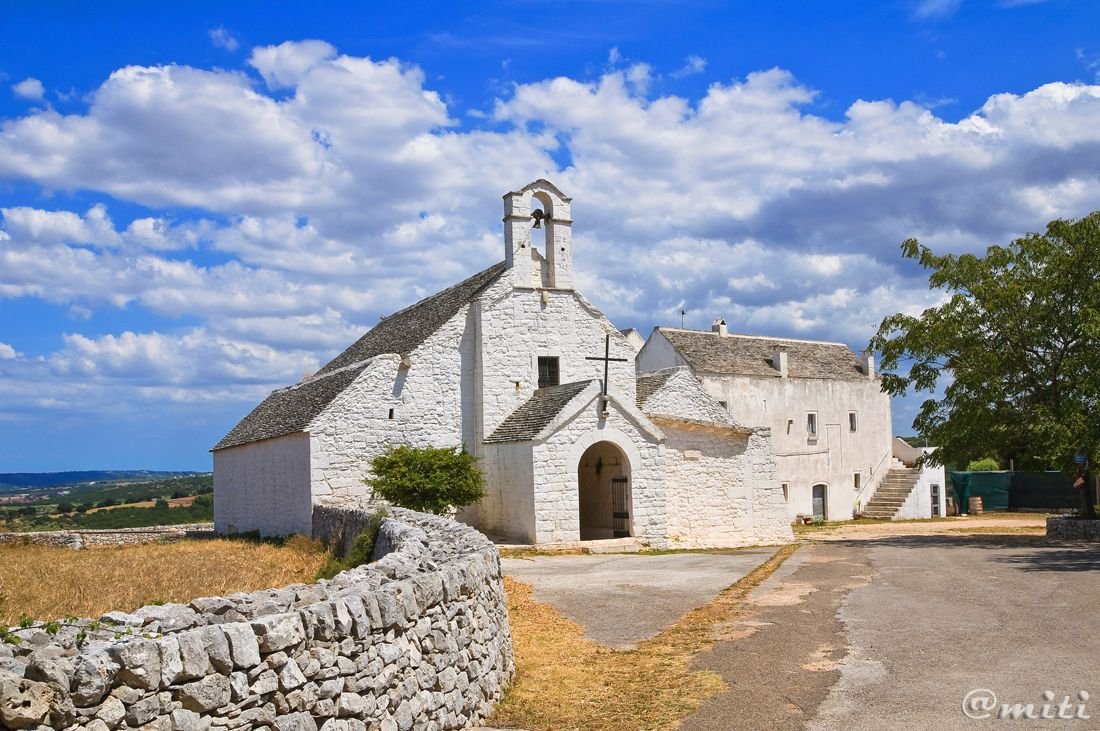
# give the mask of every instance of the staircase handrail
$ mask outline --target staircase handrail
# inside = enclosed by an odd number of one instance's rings
[[[892,456],[892,446],[886,450],[875,467],[871,470],[867,484],[863,485],[858,492],[856,496],[856,503],[859,503],[863,508],[862,499],[862,495],[866,490],[877,482],[881,482],[881,478],[877,481],[874,479],[883,463]]]

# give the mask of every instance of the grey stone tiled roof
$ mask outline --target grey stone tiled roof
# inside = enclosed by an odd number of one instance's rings
[[[636,403],[639,408],[644,408],[645,402],[665,384],[669,380],[675,371],[665,371],[659,373],[647,375],[641,375],[636,378],[637,388]]]
[[[530,399],[523,403],[502,422],[492,434],[485,439],[485,443],[499,443],[533,440],[562,411],[569,402],[591,384],[594,380],[587,380],[578,382],[543,388],[536,390]]]
[[[771,360],[776,350],[786,350],[788,354],[788,374],[790,378],[853,380],[862,380],[867,378],[862,369],[862,361],[849,347],[837,343],[791,340],[740,335],[722,336],[716,333],[668,328],[657,328],[696,372],[763,377],[780,377],[779,371],[773,366]]]
[[[359,365],[322,376],[273,392],[229,432],[213,449],[217,450],[303,431],[314,418],[365,369],[368,363]]]
[[[323,367],[317,374],[323,374],[384,353],[407,355],[452,317],[478,294],[495,282],[505,269],[505,262],[500,262],[460,283],[416,303],[382,320],[347,349]]]
[[[384,319],[321,369],[309,380],[274,392],[234,427],[213,449],[217,450],[302,431],[360,374],[372,357],[387,353],[405,356],[414,350],[474,298],[497,280],[505,270],[505,263],[501,262],[449,288],[422,300]]]

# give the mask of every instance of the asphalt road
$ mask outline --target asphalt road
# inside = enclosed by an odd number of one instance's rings
[[[769,729],[832,731],[1034,728],[1100,729],[1100,545],[1052,544],[1039,537],[1016,535],[921,535],[805,544],[751,595],[738,622],[721,630],[723,639],[696,659],[695,667],[720,673],[730,689],[708,700],[680,726],[685,731],[719,731]],[[753,569],[775,551],[767,549],[726,556],[690,554],[659,556],[573,556],[504,561],[506,572],[536,587],[535,597],[585,625],[592,640],[622,648],[659,631]],[[1088,715],[1074,720],[999,719],[1005,703],[1011,712],[1055,715]],[[979,688],[996,694],[996,704],[983,692],[971,696],[970,719],[964,713],[964,699]]]
[[[750,635],[721,643],[697,659],[697,666],[720,672],[732,688],[708,701],[681,726],[686,731],[744,729],[807,729],[811,731],[893,729],[1046,728],[1100,729],[1100,547],[1083,544],[1052,545],[1030,536],[920,536],[804,546],[765,584],[757,589],[742,625]],[[998,719],[1005,702],[1023,712],[1058,714],[1087,713],[1089,719],[1063,720]],[[963,713],[964,698],[976,689],[992,690],[998,701],[989,704],[986,693],[972,695],[971,718]],[[1089,695],[1081,711],[1081,691]]]
[[[777,548],[763,548],[725,554],[605,555],[567,555],[501,559],[504,572],[525,583],[534,585],[534,600],[552,605],[565,616],[583,625],[588,638],[615,649],[632,649],[637,642],[657,634],[694,608],[706,604],[721,591],[739,580],[773,555]]]

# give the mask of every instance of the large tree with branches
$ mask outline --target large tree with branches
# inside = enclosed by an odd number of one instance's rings
[[[984,255],[937,255],[911,238],[902,244],[902,254],[930,271],[930,288],[943,291],[946,300],[916,317],[899,313],[883,319],[869,346],[881,353],[884,391],[902,396],[911,390],[943,395],[925,400],[912,426],[922,435],[941,448],[937,461],[964,464],[972,458],[993,455],[1027,470],[1071,467],[1075,452],[1096,455],[1100,437],[1100,211],[1081,219],[1052,221],[1043,234],[1030,234],[1005,246],[990,246]]]

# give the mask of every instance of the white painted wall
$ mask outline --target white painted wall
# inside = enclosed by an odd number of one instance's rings
[[[215,530],[222,535],[258,530],[264,536],[311,533],[312,503],[310,496],[310,438],[308,434],[300,433],[215,451],[213,455],[214,467],[214,498]]]
[[[945,468],[941,465],[934,466],[926,464],[922,467],[918,481],[906,501],[896,515],[894,520],[932,518],[932,510],[931,487],[933,483],[939,485],[939,516],[946,516],[946,495],[947,485]],[[932,453],[936,448],[912,448],[918,450],[918,455]]]
[[[409,368],[402,367],[400,357],[394,354],[380,355],[308,426],[312,442],[312,489],[314,498],[369,496],[369,490],[362,480],[369,475],[369,462],[390,443],[417,446],[452,447],[471,442],[474,435],[473,412],[474,324],[466,306],[408,356]],[[389,419],[390,408],[395,418]]]
[[[632,535],[654,547],[666,546],[667,512],[662,475],[665,451],[659,437],[650,435],[630,410],[612,400],[606,420],[600,417],[598,398],[594,398],[547,439],[533,446],[534,476],[535,538],[539,543],[576,541],[580,539],[580,513],[578,467],[582,455],[589,446],[601,441],[613,442],[625,455],[630,464],[630,487],[632,508],[631,525]]]
[[[864,505],[889,468],[892,433],[889,396],[882,393],[878,379],[850,380],[751,377],[696,373],[708,393],[717,400],[725,402],[735,421],[743,425],[770,427],[776,465],[776,480],[789,483],[788,515],[791,520],[799,513],[812,514],[812,485],[820,483],[827,485],[828,520],[851,520],[855,501],[854,474],[860,472]],[[659,331],[654,331],[637,360],[638,372],[646,373],[684,364],[683,359]],[[807,412],[817,412],[818,432],[816,440],[806,433]],[[857,412],[857,432],[849,432],[848,411]]]
[[[626,358],[625,362],[611,363],[609,367],[609,394],[624,402],[634,403],[636,388],[634,364],[635,352],[628,341],[601,312],[572,290],[555,290],[513,289],[505,277],[481,296],[478,340],[483,434],[488,435],[521,404],[530,398],[538,384],[537,358],[543,356],[555,356],[559,358],[561,384],[603,377],[603,362],[585,360],[590,356],[603,356],[605,335],[611,335],[611,357]]]
[[[536,539],[534,485],[532,468],[532,447],[530,443],[501,443],[483,445],[479,462],[486,484],[486,494],[480,504],[468,507],[459,512],[458,517],[461,521],[477,528],[496,540],[509,543],[534,543]]]

